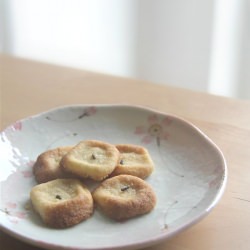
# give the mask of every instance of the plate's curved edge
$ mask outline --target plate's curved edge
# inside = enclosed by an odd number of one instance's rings
[[[149,111],[163,115],[167,115],[177,119],[182,120],[182,121],[190,124],[190,122],[186,121],[186,120],[175,115],[171,113],[166,113],[149,106],[141,105],[128,104],[124,103],[120,104],[121,103],[115,104],[98,104],[94,103],[86,104],[82,104],[78,104],[60,105],[52,108],[48,108],[47,110],[42,111],[38,113],[31,114],[23,118],[15,120],[11,123],[4,127],[0,132],[1,133],[3,132],[14,124],[18,122],[23,122],[27,120],[32,118],[36,118],[42,116],[47,115],[50,113],[68,108],[85,108],[89,107],[106,108],[112,107],[113,108],[130,108],[134,109],[134,108],[146,111]]]
[[[163,112],[155,109],[151,107],[139,105],[121,104],[73,104],[71,105],[65,105],[52,108],[37,114],[31,115],[25,118],[17,120],[16,122],[23,122],[31,118],[34,118],[49,114],[58,110],[62,110],[66,108],[85,108],[89,107],[106,108],[127,108],[138,109],[171,117],[187,125],[193,129],[206,139],[207,142],[216,150],[220,157],[222,163],[223,171],[224,175],[217,193],[214,199],[204,211],[200,214],[194,217],[181,228],[172,231],[168,231],[148,240],[138,242],[128,245],[129,244],[110,247],[106,247],[102,248],[103,250],[112,249],[131,249],[132,247],[141,248],[154,245],[162,242],[185,230],[198,222],[210,213],[215,206],[217,205],[223,194],[225,190],[227,182],[228,176],[228,170],[226,160],[221,150],[216,143],[199,128],[195,125],[189,121],[185,119],[170,113]],[[56,245],[50,244],[44,242],[40,242],[7,229],[7,228],[0,224],[0,229],[10,235],[18,239],[35,246],[52,249],[75,249],[75,248]],[[4,132],[7,128],[12,126],[15,122],[3,129],[0,133]],[[84,248],[77,248],[80,250],[91,250],[92,249],[82,247]]]

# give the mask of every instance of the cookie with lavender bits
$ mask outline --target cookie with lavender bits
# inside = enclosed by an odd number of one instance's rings
[[[149,213],[155,207],[156,203],[156,196],[151,186],[146,182],[140,178],[134,176],[128,175],[120,175],[104,180],[92,193],[93,199],[98,208],[105,214],[112,219],[120,221],[144,214]]]
[[[115,169],[112,174],[112,176],[114,176],[124,174],[132,175],[144,179],[149,176],[153,172],[154,168],[154,164],[147,149],[141,146],[129,144],[121,144],[116,146],[120,153],[120,159]]]
[[[84,178],[88,178],[92,179],[96,181],[100,181],[106,178],[112,173],[116,166],[119,160],[119,152],[117,148],[113,145],[105,142],[93,140],[86,140],[79,143],[64,156],[62,160],[62,165],[65,170],[78,176]]]
[[[34,210],[38,213],[45,224],[51,227],[56,228],[65,228],[70,227],[79,223],[89,218],[93,213],[93,200],[92,196],[90,192],[84,184],[78,180],[74,179],[57,179],[45,183],[39,184],[32,188],[30,193],[30,197]]]

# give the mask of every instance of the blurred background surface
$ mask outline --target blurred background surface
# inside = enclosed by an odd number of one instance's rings
[[[142,79],[161,84],[166,84],[235,98],[250,99],[250,0],[108,0],[0,0],[0,51],[9,54],[20,57],[115,75]]]

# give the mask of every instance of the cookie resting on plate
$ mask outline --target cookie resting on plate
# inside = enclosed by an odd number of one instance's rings
[[[78,176],[84,178],[90,178],[96,181],[100,181],[104,179],[112,173],[116,166],[119,160],[119,152],[115,146],[111,144],[105,142],[93,140],[86,140],[79,143],[65,155],[62,159],[61,163],[65,170]]]
[[[33,167],[33,171],[35,178],[38,183],[44,183],[55,179],[62,178],[72,178],[72,175],[64,171],[60,163],[63,156],[67,153],[73,148],[69,146],[64,146],[66,147],[60,147],[46,151],[42,153],[38,156],[36,161]]]
[[[107,179],[100,184],[92,193],[94,201],[99,209],[105,214],[109,217],[116,220],[122,220],[131,218],[140,215],[148,213],[155,207],[156,203],[156,196],[151,186],[146,182],[140,178],[134,176],[128,175],[119,175],[114,177]]]
[[[72,226],[77,224],[87,219],[92,215],[93,211],[93,201],[92,196],[89,190],[79,180],[73,179],[57,179],[45,183],[39,184],[32,188],[30,195],[31,202],[34,209],[40,216],[46,225],[56,228],[64,228]]]
[[[132,175],[144,179],[149,176],[153,172],[154,168],[154,165],[149,153],[146,148],[145,148],[141,146],[129,144],[121,144],[116,146],[120,153],[120,159],[115,169],[112,173],[112,177],[113,176],[124,174]]]

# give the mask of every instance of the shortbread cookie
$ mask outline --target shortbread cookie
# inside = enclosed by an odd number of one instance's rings
[[[90,178],[97,181],[103,180],[105,178],[113,171],[117,164],[119,159],[119,152],[115,146],[104,142],[92,140],[86,140],[88,141],[83,141],[78,144],[64,156],[62,160],[62,164],[65,170],[72,173],[84,178]]]
[[[85,220],[91,216],[93,212],[93,201],[92,196],[90,192],[79,180],[73,179],[57,179],[46,183],[40,184],[31,189],[30,196],[34,210],[39,214],[42,219],[48,226],[56,228],[64,228],[72,226],[81,222]]]
[[[156,196],[153,190],[150,185],[140,178],[134,176],[126,175],[119,175],[105,180],[94,190],[92,194],[94,201],[101,211],[108,216],[113,219],[118,220],[122,220],[127,219],[150,212],[154,208],[156,204]]]
[[[136,176],[140,178],[144,179],[150,175],[153,171],[154,169],[154,165],[148,151],[144,147],[135,145],[126,144],[122,144],[120,145],[116,145],[116,146],[120,153],[120,159],[118,164],[114,171],[113,170],[112,176],[114,176],[122,174],[126,174]]]
[[[66,172],[62,170],[64,169],[60,166],[60,162],[62,158],[67,152],[73,148],[69,146],[67,147],[60,147],[53,149],[47,151],[39,155],[33,167],[33,172],[35,176],[35,178],[38,183],[42,183],[59,178],[63,178],[72,177]]]

